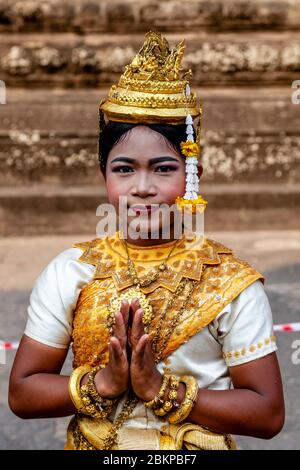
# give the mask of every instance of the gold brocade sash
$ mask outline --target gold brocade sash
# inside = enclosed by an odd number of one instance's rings
[[[236,445],[232,437],[227,434],[218,434],[201,426],[190,423],[183,424],[163,426],[162,430],[152,429],[123,428],[119,433],[118,445],[113,447],[112,450],[215,450],[236,450]],[[89,416],[75,415],[70,423],[67,434],[67,441],[65,446],[65,450],[102,450],[104,440],[113,425],[109,420],[99,420],[88,417]]]
[[[175,303],[166,316],[160,331],[157,350],[162,350],[161,360],[167,365],[168,357],[214,320],[224,307],[234,300],[242,291],[257,280],[265,281],[263,276],[246,262],[234,256],[230,249],[215,241],[206,239],[204,245],[198,249],[189,250],[183,245],[170,257],[168,265],[157,281],[143,291],[153,307],[155,314],[150,330],[155,331],[159,315],[183,278],[197,281],[195,289],[189,299],[188,305],[164,347],[163,342],[173,318],[177,314],[184,296],[184,292],[177,297]],[[94,279],[82,288],[74,313],[72,338],[73,336],[74,368],[84,364],[94,366],[99,363],[106,364],[108,360],[108,346],[110,335],[107,319],[109,312],[107,307],[112,297],[120,295],[132,286],[132,280],[126,271],[126,253],[122,251],[122,244],[117,236],[99,239],[73,245],[84,251],[78,261],[95,266]],[[140,429],[122,426],[118,433],[118,450],[139,449],[164,449],[177,450],[184,449],[203,450],[214,449],[219,450],[236,449],[232,436],[215,433],[195,424],[185,423],[184,424],[164,426],[161,431],[154,429]],[[110,420],[98,420],[81,415],[76,415],[69,424],[65,450],[78,449],[101,449],[112,424]],[[152,250],[136,250],[135,259],[140,278],[147,275],[158,261],[165,258],[164,248],[161,246]]]
[[[185,292],[178,296],[174,305],[168,312],[161,329],[158,349],[162,347],[162,360],[164,360],[214,320],[216,316],[246,288],[257,280],[264,280],[263,276],[245,261],[235,257],[231,250],[218,242],[206,239],[203,246],[192,250],[185,248],[184,244],[171,256],[167,268],[160,276],[158,281],[146,288],[142,288],[155,313],[150,333],[155,330],[159,315],[183,278],[196,280],[197,284],[182,315],[167,344],[163,348],[162,343],[174,315],[177,315]],[[74,313],[72,338],[73,337],[74,368],[84,364],[96,365],[100,361],[105,364],[108,360],[108,346],[110,335],[107,320],[109,313],[107,306],[112,298],[125,292],[132,287],[133,282],[126,270],[126,252],[123,260],[122,244],[116,236],[73,245],[84,250],[78,262],[91,264],[95,266],[94,278],[81,290]],[[137,269],[142,269],[140,276],[145,271],[145,278],[153,266],[154,260],[165,257],[162,247],[156,250],[136,250]]]

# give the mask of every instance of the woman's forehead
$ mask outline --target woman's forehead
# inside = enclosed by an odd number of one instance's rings
[[[133,156],[143,154],[146,159],[154,156],[154,152],[162,155],[161,151],[170,155],[178,155],[178,153],[169,141],[161,134],[145,126],[139,125],[130,130],[126,135],[123,135],[119,142],[115,144],[110,153],[110,157],[118,155],[121,153],[125,156]]]

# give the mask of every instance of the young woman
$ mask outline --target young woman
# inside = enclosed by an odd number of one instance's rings
[[[154,224],[151,228],[157,238],[137,238],[130,235],[125,239],[121,231],[73,246],[53,259],[37,280],[31,295],[26,329],[16,356],[11,376],[9,398],[11,409],[22,418],[56,417],[74,415],[68,428],[66,449],[232,449],[236,447],[230,434],[246,435],[269,439],[279,433],[284,421],[284,401],[272,327],[272,313],[262,284],[263,276],[245,262],[235,257],[232,250],[215,241],[205,238],[202,245],[188,245],[184,234],[179,238],[175,238],[175,220],[154,217],[157,206],[173,204],[177,197],[187,194],[186,161],[180,143],[186,139],[185,113],[187,108],[193,116],[191,101],[182,108],[180,99],[168,102],[165,108],[145,105],[145,94],[153,92],[154,98],[164,102],[156,93],[168,82],[168,94],[182,82],[174,72],[181,56],[180,45],[171,52],[159,34],[149,33],[143,47],[119,81],[120,90],[127,79],[126,98],[114,87],[102,108],[110,122],[100,124],[100,166],[105,178],[108,200],[119,212],[119,196],[127,197],[128,225],[139,215],[141,233],[149,232],[149,219],[154,218]],[[72,377],[59,375],[71,343],[74,355]],[[162,235],[165,224],[170,226],[170,236],[166,240]],[[142,106],[136,97],[142,92]]]

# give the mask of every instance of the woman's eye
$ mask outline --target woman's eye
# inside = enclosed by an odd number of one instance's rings
[[[174,171],[177,169],[173,166],[167,165],[163,165],[158,167],[157,166],[156,171],[161,172],[167,172]]]
[[[123,167],[119,167],[115,168],[112,170],[113,172],[126,173],[130,172],[132,169],[131,167],[127,166],[121,166]]]

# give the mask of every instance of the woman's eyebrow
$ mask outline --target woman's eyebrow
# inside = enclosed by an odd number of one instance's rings
[[[115,158],[115,159],[111,161],[111,163],[118,162],[135,163],[136,160],[134,159],[132,159],[128,157],[119,157]]]
[[[161,157],[156,157],[149,160],[149,165],[154,165],[152,164],[168,161],[173,161],[178,163],[178,159],[175,158],[170,156],[159,156]],[[111,163],[117,162],[121,162],[132,163],[132,164],[136,162],[136,159],[134,159],[127,157],[120,156],[120,157],[115,158]]]
[[[158,163],[166,161],[173,161],[178,163],[178,159],[175,158],[170,156],[161,156],[159,157],[153,158],[149,160],[149,164],[152,165],[156,163]]]

